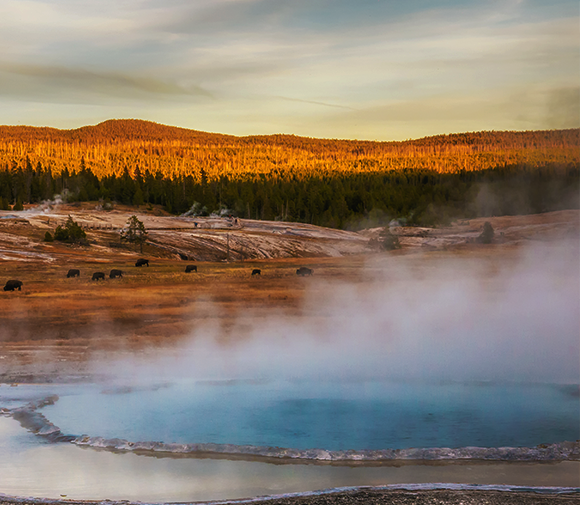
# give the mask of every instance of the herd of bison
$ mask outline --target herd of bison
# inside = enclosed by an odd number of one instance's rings
[[[5,291],[13,291],[17,290],[21,291],[23,284],[20,280],[13,279],[7,281],[3,289]],[[305,267],[301,267],[296,270],[296,275],[304,277],[305,276],[310,276],[314,273],[312,269]],[[109,278],[113,279],[118,278],[122,278],[124,272],[118,269],[112,269],[109,274]],[[105,272],[94,272],[92,275],[92,281],[105,280],[106,276]],[[80,277],[80,269],[69,269],[66,276],[68,278]],[[141,267],[145,266],[149,267],[149,260],[144,258],[139,258],[134,265],[137,267]],[[197,265],[190,265],[185,266],[185,273],[197,272]],[[261,275],[261,269],[252,269],[251,276]]]

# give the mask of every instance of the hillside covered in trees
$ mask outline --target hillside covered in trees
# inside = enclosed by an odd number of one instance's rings
[[[305,138],[289,135],[236,137],[177,128],[139,120],[110,120],[98,125],[69,130],[20,126],[0,126],[0,195],[2,207],[52,200],[57,194],[70,201],[107,201],[138,205],[158,203],[173,213],[192,212],[202,214],[221,211],[251,218],[293,220],[341,228],[377,224],[391,218],[403,219],[412,224],[433,224],[453,218],[537,212],[579,207],[580,129],[516,132],[479,132],[437,136],[401,142],[380,142]]]

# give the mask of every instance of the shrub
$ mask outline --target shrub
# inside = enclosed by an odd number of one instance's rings
[[[392,234],[388,228],[383,228],[379,235],[379,243],[381,248],[385,250],[391,250],[400,249],[401,247],[399,240],[397,235]]]
[[[44,241],[47,242],[53,242],[54,240],[54,238],[49,231],[46,231],[44,238]]]

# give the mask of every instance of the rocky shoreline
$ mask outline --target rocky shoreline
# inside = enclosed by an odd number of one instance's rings
[[[142,455],[189,455],[193,457],[212,455],[234,456],[275,460],[304,460],[318,462],[347,463],[364,462],[373,463],[395,461],[447,461],[470,460],[493,461],[531,461],[535,462],[558,461],[580,461],[580,442],[564,442],[533,447],[501,447],[497,448],[475,447],[449,448],[416,448],[402,449],[330,451],[323,449],[315,449],[303,450],[288,448],[224,444],[185,444],[154,442],[153,441],[133,442],[122,439],[82,436],[69,440],[75,445],[122,452],[136,452]]]
[[[541,505],[560,504],[565,505],[580,504],[580,488],[566,492],[561,492],[541,488],[537,490],[528,489],[516,490],[486,489],[460,489],[456,486],[450,486],[433,489],[415,489],[411,486],[397,489],[391,486],[387,488],[378,488],[368,487],[338,490],[331,490],[314,493],[235,500],[204,502],[188,502],[192,505],[241,505],[255,503],[267,505],[444,505]],[[145,505],[139,502],[103,500],[99,501],[63,499],[59,500],[12,497],[0,494],[0,505],[93,505],[97,504],[116,505]]]

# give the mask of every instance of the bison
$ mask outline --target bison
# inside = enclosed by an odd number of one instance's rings
[[[123,276],[123,272],[120,270],[116,269],[112,269],[110,272],[109,276],[111,279],[118,278],[116,277],[122,278]]]
[[[250,274],[253,276],[257,275],[261,275],[261,269],[253,269],[252,273]]]
[[[8,280],[5,285],[3,289],[5,290],[3,291],[13,291],[17,289],[20,291],[23,284],[20,280]]]
[[[197,272],[197,266],[195,265],[187,265],[185,269],[185,273],[189,273],[193,271],[193,272]]]
[[[296,274],[299,276],[310,276],[313,274],[313,270],[309,268],[305,267],[301,267],[296,270]]]
[[[149,266],[149,260],[144,258],[140,258],[136,261],[135,265],[136,267]]]
[[[101,280],[105,280],[105,273],[103,272],[94,272],[92,276],[92,280],[95,281]]]
[[[80,275],[80,270],[78,269],[69,269],[69,271],[67,273],[67,278],[75,277],[79,277]]]

